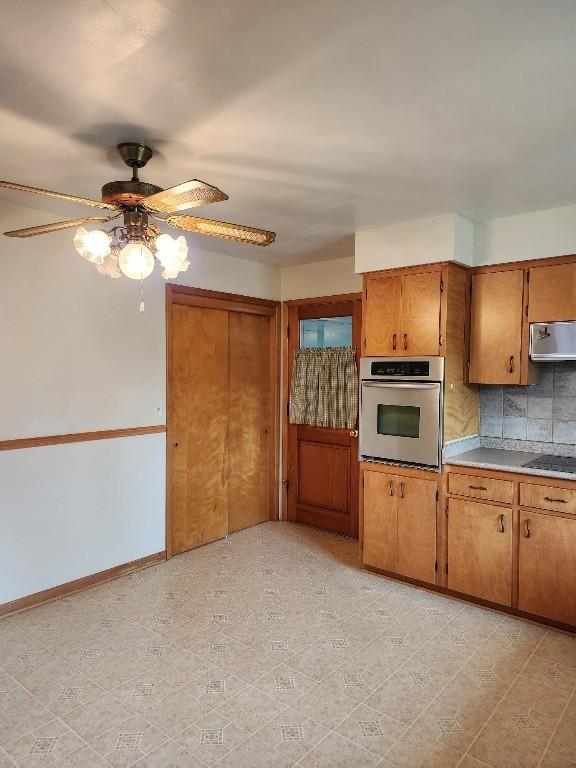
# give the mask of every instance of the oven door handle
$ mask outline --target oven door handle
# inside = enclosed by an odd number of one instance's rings
[[[440,389],[440,382],[430,383],[424,382],[420,383],[396,382],[391,383],[364,381],[360,384],[364,388],[400,388],[398,387],[409,389]]]

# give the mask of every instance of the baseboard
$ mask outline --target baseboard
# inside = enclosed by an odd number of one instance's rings
[[[112,580],[132,572],[158,563],[166,560],[166,551],[161,551],[133,561],[123,564],[71,581],[0,605],[0,617],[6,616],[62,597],[67,595],[87,589],[107,581]]]

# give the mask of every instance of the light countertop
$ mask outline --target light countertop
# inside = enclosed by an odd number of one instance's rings
[[[484,447],[480,447],[445,458],[445,464],[463,466],[475,468],[520,473],[536,476],[541,476],[576,481],[576,473],[563,472],[523,466],[543,454],[522,451]]]

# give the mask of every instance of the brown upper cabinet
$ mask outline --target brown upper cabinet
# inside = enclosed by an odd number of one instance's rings
[[[527,384],[527,365],[523,365],[522,355],[523,343],[523,332],[525,271],[521,268],[498,271],[481,272],[473,275],[472,284],[469,382],[480,384]]]
[[[370,356],[404,356],[408,355],[429,356],[440,354],[440,325],[442,276],[440,270],[401,274],[386,274],[378,273],[365,275],[364,310],[364,354]]]
[[[536,266],[530,269],[529,298],[529,322],[576,321],[576,262],[546,266]]]

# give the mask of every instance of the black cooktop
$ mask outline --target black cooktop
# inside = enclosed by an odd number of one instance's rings
[[[551,455],[542,455],[537,458],[523,465],[524,467],[531,468],[540,469],[558,472],[576,473],[576,457],[566,457]]]

